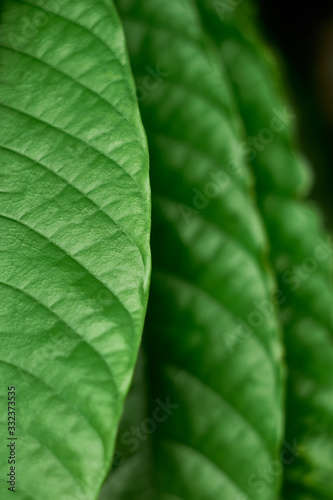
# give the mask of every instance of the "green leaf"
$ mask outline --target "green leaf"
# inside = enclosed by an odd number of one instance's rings
[[[333,388],[332,377],[333,355],[333,294],[331,278],[332,248],[324,229],[321,217],[311,205],[298,199],[305,196],[311,185],[311,174],[296,145],[295,117],[282,90],[280,69],[273,54],[268,50],[256,29],[256,15],[249,4],[244,2],[233,10],[232,14],[220,18],[213,2],[206,0],[198,0],[202,8],[207,28],[213,34],[230,77],[247,133],[246,146],[257,144],[251,163],[257,180],[258,199],[270,237],[273,263],[279,279],[279,291],[287,354],[288,374],[286,441],[296,444],[296,454],[285,461],[285,481],[283,498],[293,500],[331,499],[333,488]]]
[[[149,232],[150,228],[150,198],[146,141],[139,115],[134,86],[127,59],[122,28],[112,3],[107,0],[93,2],[56,0],[41,4],[38,0],[2,2],[0,41],[0,93],[2,125],[0,139],[1,171],[0,221],[1,241],[0,279],[1,295],[1,419],[2,439],[7,440],[7,387],[16,386],[16,498],[22,500],[90,500],[96,497],[110,465],[118,423],[135,364],[143,326],[150,272]],[[9,448],[3,442],[0,453],[1,469],[1,498],[12,498],[7,482]]]
[[[246,500],[276,500],[280,477],[270,472],[271,464],[277,462],[282,430],[282,393],[279,333],[271,298],[272,279],[267,259],[267,241],[252,195],[252,179],[242,160],[238,145],[239,122],[235,113],[235,105],[216,55],[204,36],[196,10],[191,1],[119,0],[117,4],[125,29],[144,123],[150,148],[153,201],[152,247],[154,267],[143,349],[143,358],[120,430],[113,470],[101,494],[103,500],[136,499]],[[262,489],[255,486],[263,472],[268,476]],[[141,386],[142,397],[136,396]]]

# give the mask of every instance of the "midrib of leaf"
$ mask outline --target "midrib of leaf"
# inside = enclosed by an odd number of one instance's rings
[[[224,335],[226,330],[235,331],[235,316],[245,316],[254,310],[251,298],[270,298],[269,268],[266,264],[266,242],[260,220],[249,192],[250,178],[242,163],[239,178],[232,178],[227,191],[214,200],[186,226],[178,209],[180,203],[191,205],[192,187],[204,188],[209,172],[219,163],[221,170],[237,149],[236,128],[229,122],[228,111],[232,100],[219,68],[203,37],[196,12],[191,2],[153,2],[149,0],[126,2],[117,2],[127,36],[133,71],[138,85],[143,83],[147,66],[154,69],[158,66],[169,75],[141,101],[141,111],[150,147],[153,194],[153,228],[152,237],[154,268],[144,344],[145,355],[147,359],[146,380],[142,385],[148,384],[148,405],[144,416],[135,416],[133,408],[127,410],[119,432],[119,450],[124,452],[125,462],[112,472],[101,494],[101,499],[118,499],[179,498],[192,500],[217,498],[232,499],[245,493],[250,498],[276,499],[277,481],[267,487],[264,493],[258,494],[248,483],[250,477],[276,458],[281,429],[281,387],[278,330],[274,317],[266,320],[243,345],[236,345],[234,354],[227,351]],[[162,423],[133,456],[128,456],[122,438],[132,424],[139,425],[145,417],[150,417],[157,399],[167,397],[179,407],[166,422]],[[255,459],[250,462],[243,452],[244,446]],[[217,131],[225,131],[227,136],[223,140],[217,138]],[[150,460],[143,457],[149,455],[149,446],[153,454]],[[238,305],[234,298],[242,292]]]
[[[2,291],[1,377],[8,386],[15,385],[19,396],[17,432],[20,440],[18,498],[90,500],[96,496],[110,464],[118,422],[138,351],[146,304],[150,270],[149,234],[150,220],[150,204],[145,137],[137,108],[134,88],[124,48],[122,29],[112,4],[105,1],[96,2],[76,1],[69,3],[60,0],[44,9],[36,2],[10,1],[2,5],[0,45],[0,96],[3,127],[0,140],[2,162],[1,229],[2,234],[0,284]],[[47,20],[33,35],[22,37],[22,23],[37,13]],[[1,485],[7,499],[7,485]],[[8,459],[1,452],[1,463]]]

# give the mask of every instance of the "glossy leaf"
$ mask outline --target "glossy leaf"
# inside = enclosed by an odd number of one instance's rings
[[[150,200],[146,141],[139,115],[134,86],[127,59],[122,28],[112,3],[106,0],[91,2],[84,0],[40,2],[36,0],[18,1],[2,2],[0,34],[1,168],[0,224],[1,238],[0,280],[1,294],[1,420],[2,438],[7,439],[7,385],[16,387],[16,415],[17,459],[16,498],[22,500],[90,500],[96,497],[110,465],[117,427],[137,356],[147,299],[150,268],[149,236],[150,226]],[[9,469],[7,448],[4,444],[0,449],[1,471],[1,498],[12,498],[5,480]]]

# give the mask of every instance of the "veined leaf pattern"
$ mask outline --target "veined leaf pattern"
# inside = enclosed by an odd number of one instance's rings
[[[99,0],[95,2],[54,0],[43,4],[36,0],[15,0],[2,2],[0,41],[1,181],[0,212],[1,249],[0,273],[1,301],[1,408],[6,408],[7,386],[15,386],[17,393],[17,471],[16,498],[23,500],[90,500],[96,497],[109,468],[118,424],[138,352],[147,300],[150,271],[150,196],[147,148],[126,53],[123,31],[114,7],[109,1]],[[11,496],[4,472],[0,479],[6,498]],[[7,454],[1,449],[1,471],[8,471]],[[1,410],[1,419],[8,415]]]
[[[296,443],[296,456],[285,464],[285,477],[283,497],[291,500],[332,499],[333,483],[333,386],[332,380],[333,350],[332,332],[333,328],[332,251],[331,243],[318,210],[305,200],[311,185],[311,172],[306,161],[300,154],[295,129],[295,115],[291,110],[281,82],[281,70],[274,55],[266,46],[257,29],[258,20],[252,4],[244,2],[231,11],[222,15],[211,0],[198,0],[203,12],[207,28],[214,37],[234,90],[237,103],[246,128],[245,144],[247,149],[254,146],[247,154],[257,181],[258,200],[270,238],[274,268],[277,273],[281,312],[287,354],[288,376],[286,419],[286,438],[289,443]]]
[[[124,26],[140,101],[140,107],[150,149],[153,208],[152,240],[153,266],[152,283],[144,341],[145,375],[139,376],[147,398],[146,411],[131,425],[129,415],[134,414],[130,403],[119,433],[119,449],[125,453],[136,448],[110,475],[100,499],[192,499],[276,499],[280,477],[276,477],[258,495],[252,483],[264,467],[277,460],[282,430],[281,348],[277,323],[271,299],[271,277],[267,257],[267,242],[252,194],[252,178],[238,153],[239,127],[234,102],[216,55],[203,33],[197,11],[191,1],[119,1],[117,3]],[[149,437],[136,438],[135,430],[144,427],[158,405],[157,400],[175,405],[167,420],[158,424]]]

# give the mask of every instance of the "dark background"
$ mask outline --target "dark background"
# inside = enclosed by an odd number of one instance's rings
[[[325,212],[327,225],[332,231],[333,227],[333,68],[333,2],[313,1],[308,3],[296,1],[266,0],[258,0],[261,11],[262,22],[266,36],[277,48],[285,62],[285,72],[286,79],[289,84],[289,92],[299,117],[300,136],[303,149],[311,162],[316,176],[315,185],[311,194],[321,205]]]

